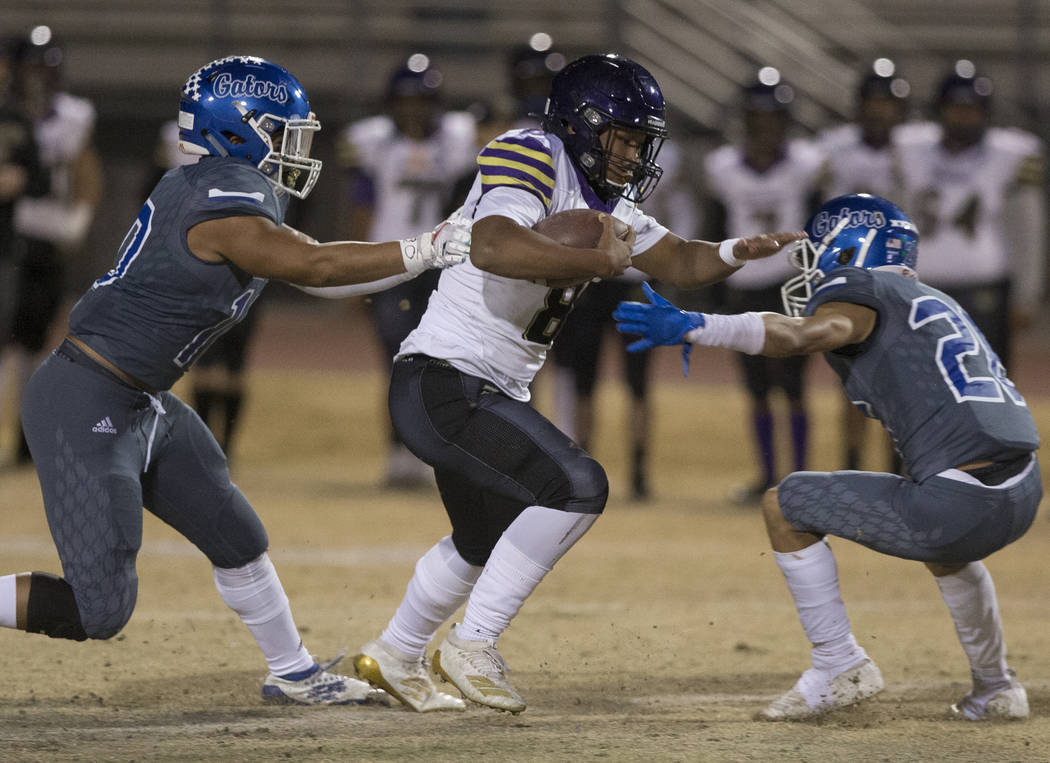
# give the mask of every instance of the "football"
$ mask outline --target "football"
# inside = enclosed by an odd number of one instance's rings
[[[556,213],[540,220],[533,226],[533,230],[563,245],[578,248],[593,248],[598,244],[602,231],[602,224],[599,218],[600,211],[588,209],[573,209]],[[627,236],[630,227],[625,223],[613,217],[614,231],[621,240]]]

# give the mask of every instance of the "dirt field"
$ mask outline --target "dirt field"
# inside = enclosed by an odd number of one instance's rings
[[[743,399],[712,355],[709,372],[683,381],[668,373],[658,384],[652,503],[627,502],[621,390],[615,384],[602,387],[597,453],[611,475],[614,490],[606,514],[546,579],[500,642],[529,708],[518,717],[475,708],[464,713],[418,715],[399,708],[274,708],[258,697],[265,667],[246,630],[215,593],[207,560],[180,537],[147,514],[137,611],[124,632],[109,642],[78,644],[0,630],[4,690],[0,695],[0,760],[468,760],[853,761],[1050,761],[1050,650],[1047,646],[1050,521],[1044,511],[1026,537],[988,560],[999,592],[1012,664],[1028,689],[1033,716],[1028,722],[971,724],[946,719],[947,706],[968,690],[968,667],[935,584],[920,565],[880,556],[844,541],[833,541],[846,602],[858,639],[881,666],[889,688],[872,702],[807,724],[773,724],[752,720],[764,703],[789,688],[808,663],[808,647],[754,511],[733,507],[724,498],[733,485],[751,478],[748,443],[743,437]],[[396,494],[376,488],[383,463],[382,378],[369,368],[367,346],[356,357],[358,371],[277,370],[277,363],[298,363],[301,344],[284,335],[259,353],[242,438],[235,452],[234,476],[269,527],[272,552],[308,646],[321,657],[358,646],[378,633],[394,610],[418,556],[449,529],[435,491]],[[0,573],[34,569],[58,571],[31,469],[1,474]],[[837,392],[822,381],[814,391],[814,467],[836,466]],[[1050,398],[1034,384],[1020,383],[1045,434],[1050,431]]]

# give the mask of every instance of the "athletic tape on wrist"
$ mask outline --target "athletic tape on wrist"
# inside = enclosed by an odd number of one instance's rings
[[[731,267],[738,268],[746,264],[746,261],[735,257],[733,250],[740,238],[733,238],[724,240],[719,244],[718,251],[719,256],[725,263]]]
[[[430,246],[430,234],[426,233],[412,238],[404,239],[399,242],[406,272],[413,274],[418,274],[427,269],[424,256],[424,247]]]
[[[760,353],[765,343],[765,326],[761,315],[755,311],[741,314],[728,315],[704,313],[705,325],[687,333],[684,338],[692,344],[722,347],[753,355]]]

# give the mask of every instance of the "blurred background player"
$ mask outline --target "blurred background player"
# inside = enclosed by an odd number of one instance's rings
[[[244,318],[216,340],[195,364],[190,374],[192,406],[213,432],[228,461],[232,462],[234,436],[239,423],[246,392],[245,366],[249,345],[260,315],[260,296]],[[179,150],[179,129],[176,120],[171,120],[163,125],[159,131],[152,164],[153,170],[144,191],[145,197],[168,169],[197,162],[200,157],[184,153]]]
[[[783,285],[784,315],[772,312],[720,315],[684,312],[649,289],[650,304],[625,303],[616,310],[621,330],[643,336],[634,346],[693,344],[720,346],[761,354],[823,353],[852,399],[885,426],[900,447],[910,477],[865,471],[797,472],[764,495],[763,510],[768,536],[811,647],[811,666],[791,689],[761,711],[767,720],[804,720],[856,703],[883,690],[883,675],[852,633],[841,595],[835,558],[825,536],[837,536],[894,557],[923,562],[935,578],[970,666],[972,690],[950,708],[953,715],[973,721],[991,718],[1022,719],[1029,716],[1028,696],[1009,665],[992,577],[981,560],[1024,535],[1035,518],[1043,492],[1036,452],[1040,441],[1031,413],[991,347],[956,301],[916,278],[919,233],[909,217],[887,200],[865,194],[830,199],[806,225],[808,236],[788,256],[802,272]]]
[[[972,62],[960,59],[939,84],[935,104],[937,122],[905,125],[898,131],[907,203],[923,233],[923,281],[954,296],[967,311],[1008,369],[1012,360],[1013,331],[1027,327],[1037,313],[1044,286],[1046,205],[1042,184],[1045,147],[1039,138],[1023,130],[991,126],[993,81],[977,72]]]
[[[16,290],[17,268],[23,257],[24,241],[16,234],[14,224],[14,208],[18,200],[25,195],[40,196],[46,193],[48,187],[47,176],[40,166],[40,159],[30,120],[12,103],[9,87],[12,74],[14,49],[19,40],[13,39],[0,39],[0,355],[10,338],[11,326]],[[4,396],[0,394],[0,419],[3,415]]]
[[[418,228],[433,228],[457,202],[451,198],[456,180],[467,171],[472,171],[478,147],[475,118],[468,112],[446,111],[441,97],[443,76],[426,55],[417,52],[391,74],[386,87],[384,105],[386,112],[352,123],[343,131],[342,160],[350,172],[348,237],[352,240],[385,240],[389,236],[399,238]],[[384,354],[386,371],[404,339],[418,324],[437,282],[438,273],[425,273],[420,277],[371,296],[367,303]],[[384,484],[390,487],[409,488],[432,484],[429,468],[405,447],[393,427],[389,427],[390,442]]]
[[[726,145],[712,151],[704,159],[706,203],[703,218],[704,238],[710,240],[753,235],[764,230],[783,230],[801,226],[818,204],[823,168],[822,154],[811,141],[788,137],[793,121],[791,107],[795,92],[773,67],[763,67],[755,81],[741,90],[743,137],[741,145]],[[794,471],[805,467],[809,425],[804,386],[807,357],[769,358],[740,353],[739,358],[750,402],[751,429],[760,472],[753,482],[734,490],[730,497],[736,504],[757,505],[765,490],[778,482],[773,391],[779,387],[786,397]],[[780,309],[780,286],[793,270],[785,257],[770,257],[731,275],[726,282],[726,309],[731,312]]]
[[[824,189],[825,199],[856,193],[871,193],[899,204],[902,200],[903,182],[900,153],[896,146],[896,129],[907,118],[910,89],[908,81],[897,75],[895,63],[887,58],[875,59],[869,72],[862,77],[856,91],[855,120],[851,123],[827,129],[819,133],[818,144],[825,157],[827,170]],[[859,469],[870,420],[844,397],[842,419],[843,469]],[[878,427],[880,440],[885,441],[890,471],[898,472],[901,466],[899,456],[882,429]]]
[[[544,31],[532,34],[528,42],[514,48],[508,58],[507,72],[511,97],[513,101],[514,128],[539,127],[549,94],[552,78],[568,63],[565,55],[553,47],[553,38]]]
[[[12,396],[18,400],[39,355],[45,347],[62,302],[68,261],[80,253],[102,194],[102,166],[93,142],[96,112],[92,102],[61,90],[66,55],[47,26],[36,26],[14,45],[11,91],[13,104],[32,120],[41,163],[49,177],[49,192],[46,196],[20,198],[15,207],[15,228],[24,241],[19,264],[11,341],[0,374],[12,388]],[[28,463],[31,455],[19,429],[15,463]]]

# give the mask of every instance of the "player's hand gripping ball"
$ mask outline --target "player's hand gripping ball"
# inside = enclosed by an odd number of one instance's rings
[[[556,213],[540,220],[533,226],[533,230],[562,245],[577,248],[596,248],[599,242],[603,231],[603,224],[600,215],[610,216],[606,213],[588,209],[573,209]],[[561,288],[577,285],[590,280],[590,278],[578,279],[550,280],[543,283],[551,288]],[[623,241],[630,235],[630,227],[622,221],[613,217],[612,222],[615,235]]]

